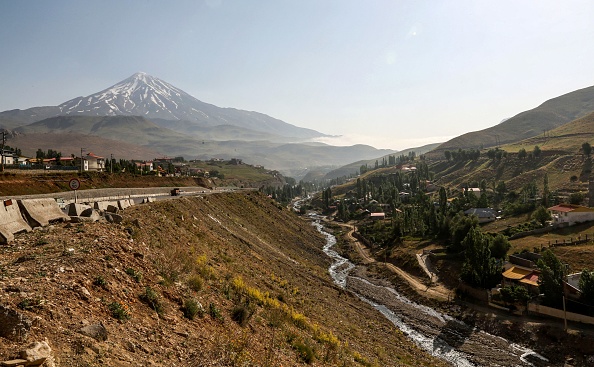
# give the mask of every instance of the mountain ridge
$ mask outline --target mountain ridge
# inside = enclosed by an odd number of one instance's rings
[[[536,136],[546,131],[553,129],[571,121],[586,115],[594,110],[594,86],[590,86],[549,99],[533,109],[521,112],[510,118],[503,121],[496,125],[482,130],[465,133],[442,144],[431,153],[441,153],[446,150],[476,148],[485,148],[518,141]]]

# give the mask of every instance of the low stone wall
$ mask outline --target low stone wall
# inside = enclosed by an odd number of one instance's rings
[[[594,324],[594,317],[584,315],[570,312],[566,312],[566,313],[562,310],[541,305],[534,303],[528,303],[528,311],[531,313],[553,317],[562,319],[567,318],[567,320],[574,321],[582,323],[590,324]]]

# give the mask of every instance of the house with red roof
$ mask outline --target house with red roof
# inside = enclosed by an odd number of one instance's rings
[[[91,152],[83,156],[82,163],[82,171],[105,171],[105,158],[98,156]],[[80,158],[76,157],[76,163],[80,163]]]
[[[575,224],[587,222],[594,221],[594,209],[587,207],[579,205],[563,203],[549,208],[548,209],[553,219],[553,224],[559,226],[570,226]]]

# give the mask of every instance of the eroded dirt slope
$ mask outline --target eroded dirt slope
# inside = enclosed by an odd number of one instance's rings
[[[124,223],[60,224],[17,237],[14,243],[0,247],[0,303],[34,321],[26,340],[0,339],[0,361],[8,359],[31,340],[48,340],[58,366],[264,366],[325,365],[356,366],[440,366],[445,364],[420,350],[371,307],[334,285],[327,274],[328,261],[321,249],[324,240],[310,224],[256,192],[211,195],[203,198],[185,198],[132,207],[123,212]],[[82,327],[100,324],[105,327],[107,338],[86,336],[79,331]]]

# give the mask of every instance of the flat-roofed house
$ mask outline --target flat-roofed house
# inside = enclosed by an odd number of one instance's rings
[[[565,204],[563,203],[558,205],[548,208],[548,210],[552,216],[554,225],[565,225],[570,226],[576,224],[590,221],[594,221],[594,209],[587,207],[579,205],[571,204]]]

